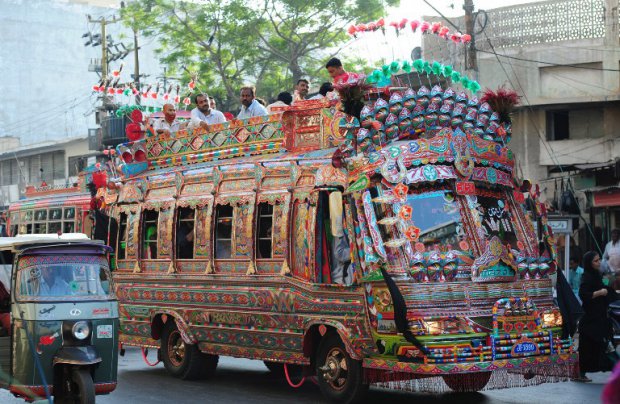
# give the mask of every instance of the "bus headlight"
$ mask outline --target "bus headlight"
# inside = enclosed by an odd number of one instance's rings
[[[90,332],[90,328],[87,322],[85,321],[79,321],[74,324],[72,328],[72,332],[74,337],[79,340],[83,340],[87,338],[89,336]]]

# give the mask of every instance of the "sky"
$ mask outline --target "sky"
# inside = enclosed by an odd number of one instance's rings
[[[421,35],[418,31],[414,34],[409,30],[397,37],[392,29],[387,29],[385,35],[379,31],[361,36],[357,39],[353,39],[345,53],[366,55],[366,59],[376,63],[383,63],[390,62],[396,59],[402,59],[410,57],[411,51],[415,46],[419,46],[421,42]],[[401,0],[399,7],[390,9],[385,18],[386,22],[393,21],[399,21],[404,18],[411,20],[422,20],[424,16],[439,16],[436,12],[422,0]],[[461,17],[464,13],[462,7],[464,0],[428,0],[436,9],[447,17]],[[473,0],[475,10],[489,10],[495,8],[535,2],[534,0]],[[357,23],[366,23],[370,21],[360,21]]]

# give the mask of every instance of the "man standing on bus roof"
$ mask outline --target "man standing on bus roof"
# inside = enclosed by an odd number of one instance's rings
[[[246,86],[241,88],[240,96],[240,100],[242,105],[241,109],[236,119],[246,119],[251,117],[258,116],[268,115],[268,113],[264,106],[261,105],[255,98],[255,94],[254,87]]]
[[[350,73],[345,71],[341,62],[339,59],[334,57],[329,60],[325,66],[330,76],[332,77],[334,85],[342,84],[346,83],[350,81],[355,81],[359,79],[359,74],[355,73]]]
[[[209,125],[227,122],[222,112],[210,108],[209,101],[209,97],[205,94],[197,94],[194,99],[194,103],[196,104],[196,108],[192,109],[191,114],[191,118],[189,126],[190,129],[194,129],[199,127],[207,129]]]
[[[153,128],[156,132],[156,133],[161,135],[163,134],[169,137],[175,137],[176,133],[180,130],[180,122],[176,120],[176,112],[175,108],[173,104],[168,103],[163,105],[163,111],[164,117],[159,119],[154,122]]]

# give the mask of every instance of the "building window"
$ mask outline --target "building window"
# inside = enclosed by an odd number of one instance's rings
[[[116,253],[117,251],[117,260],[126,259],[126,252],[127,230],[127,223],[128,217],[126,213],[120,213],[119,233],[117,239],[118,243]]]
[[[87,157],[77,156],[73,156],[68,158],[68,166],[69,176],[71,177],[78,176],[79,173],[84,170],[86,164]]]
[[[256,244],[256,258],[272,258],[272,246],[273,224],[273,205],[266,203],[260,203],[258,207],[257,227]]]
[[[215,259],[230,258],[231,256],[232,242],[233,231],[232,233],[233,225],[233,207],[229,205],[218,205],[216,211],[216,220],[215,243]]]
[[[177,212],[176,251],[176,255],[178,259],[193,259],[194,243],[194,238],[195,234],[194,230],[195,220],[195,209],[187,207],[179,208]]]
[[[154,210],[146,210],[143,215],[143,223],[142,234],[143,240],[142,259],[157,259],[158,244],[157,240],[158,232],[158,218],[159,212]]]
[[[558,140],[564,140],[569,139],[569,111],[547,111],[547,140],[553,141]]]
[[[52,154],[53,166],[53,179],[66,179],[65,168],[65,155],[64,151],[57,151]]]

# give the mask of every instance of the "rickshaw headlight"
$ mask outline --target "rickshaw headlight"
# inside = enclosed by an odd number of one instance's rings
[[[89,336],[90,332],[90,328],[87,322],[85,321],[79,321],[74,324],[72,328],[72,332],[74,337],[79,340],[83,340],[87,338]]]

